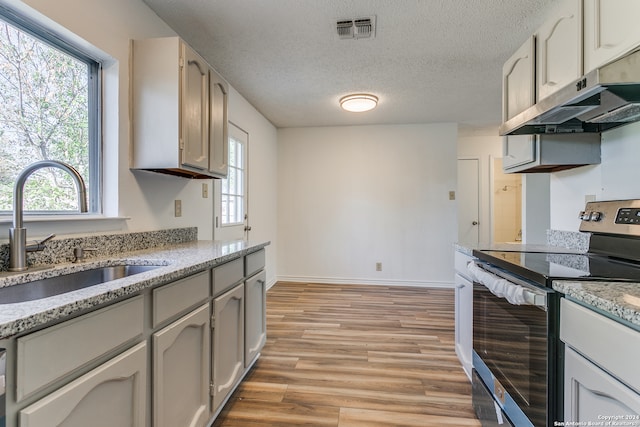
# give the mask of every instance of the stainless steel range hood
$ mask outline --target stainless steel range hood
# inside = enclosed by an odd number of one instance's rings
[[[499,129],[500,135],[522,135],[572,133],[598,133],[619,126],[640,120],[640,49],[608,64],[592,71],[574,82],[540,101],[536,104],[502,124]]]

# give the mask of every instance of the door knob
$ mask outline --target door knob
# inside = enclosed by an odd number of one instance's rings
[[[473,226],[478,225],[478,221],[473,221],[472,224]]]

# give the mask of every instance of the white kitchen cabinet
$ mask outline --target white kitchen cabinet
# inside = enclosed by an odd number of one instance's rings
[[[565,355],[565,420],[586,425],[590,422],[596,424],[603,421],[603,416],[617,416],[628,417],[616,420],[620,422],[630,422],[632,426],[640,424],[640,395],[570,348],[567,348]]]
[[[147,350],[146,343],[140,343],[46,397],[23,409],[19,413],[20,427],[48,427],[52,426],[65,427],[106,427],[121,426],[146,427],[146,372]]]
[[[209,304],[207,303],[169,325],[153,335],[153,427],[191,426],[197,427],[206,425],[209,419],[209,387],[210,351]]]
[[[637,356],[640,351],[640,332],[581,305],[563,298],[560,309],[560,338],[566,344],[565,355],[564,394],[565,422],[569,421],[586,425],[590,422],[603,422],[603,416],[616,416],[623,417],[613,420],[623,425],[637,425],[640,421],[640,372],[637,368]]]
[[[473,286],[472,279],[467,268],[467,264],[473,261],[474,258],[457,250],[454,257],[455,264],[455,350],[466,374],[471,380],[472,367],[473,323]]]
[[[505,173],[536,172],[552,172],[590,164],[600,164],[600,134],[550,134],[548,135],[527,135],[505,136],[503,140],[503,169]],[[535,104],[537,99],[536,90],[536,37],[531,37],[520,47],[504,65],[503,70],[503,120],[508,120]],[[567,79],[577,70],[567,71],[562,67],[549,64],[544,66],[559,79]],[[556,41],[551,28],[545,32],[549,46],[557,44],[561,46],[567,43],[559,37]],[[556,56],[562,56],[557,47],[553,47],[551,51],[547,50],[543,53],[549,62]],[[554,19],[556,29],[565,24],[565,20],[560,17]],[[566,22],[567,27],[572,28],[571,22]],[[545,86],[555,88],[555,84]],[[570,33],[573,29],[564,32]]]
[[[531,37],[504,63],[502,76],[503,92],[503,121],[507,121],[528,108],[534,104],[536,100],[535,75],[535,37]],[[534,161],[535,143],[535,137],[528,135],[520,135],[516,136],[504,136],[503,141],[503,167],[505,171],[514,167]]]
[[[177,37],[133,40],[131,73],[132,87],[132,121],[133,155],[131,165],[132,169],[148,170],[195,178],[226,177],[226,144],[228,144],[226,130],[228,85],[197,53]]]
[[[142,336],[143,332],[143,298],[138,296],[62,323],[24,336],[17,339],[17,402],[64,378],[117,348]]]
[[[262,349],[266,341],[266,273],[263,271],[255,275],[245,281],[245,354],[244,358],[245,362],[245,367],[249,367]]]
[[[209,73],[210,95],[209,145],[210,149],[209,156],[209,172],[218,177],[226,177],[228,170],[228,118],[227,114],[228,92],[228,86],[222,77],[210,68]]]
[[[611,61],[636,48],[640,45],[640,25],[638,25],[638,16],[640,16],[640,3],[636,0],[584,0],[584,70],[585,74],[594,69]]]
[[[211,410],[215,412],[231,393],[244,373],[244,324],[245,292],[244,283],[240,284],[213,299],[213,313],[211,324],[213,331],[212,361],[213,391]]]
[[[578,79],[583,74],[582,65],[582,0],[563,0],[559,5],[555,14],[538,29],[536,39],[537,99],[540,100]]]

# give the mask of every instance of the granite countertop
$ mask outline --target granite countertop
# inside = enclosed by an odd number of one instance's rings
[[[567,298],[580,302],[604,314],[613,319],[621,322],[640,330],[640,283],[624,282],[589,281],[560,281],[553,281],[553,287],[555,290],[565,294]]]
[[[22,273],[0,273],[0,287],[8,286],[93,268],[120,264],[161,265],[156,269],[59,295],[28,302],[0,304],[0,339],[9,337],[16,334],[122,298],[139,292],[144,289],[170,282],[256,251],[270,244],[270,242],[255,243],[239,240],[230,242],[210,241],[195,241],[156,248],[128,252],[101,258],[94,258],[79,264],[67,263],[57,264],[49,268],[40,268]]]

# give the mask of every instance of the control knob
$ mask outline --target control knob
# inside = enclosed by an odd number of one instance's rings
[[[579,219],[583,221],[589,221],[590,219],[590,213],[589,213],[585,211],[581,211],[579,215]]]
[[[594,211],[590,213],[590,221],[594,221],[597,222],[601,220],[602,218],[602,213],[597,211]]]

